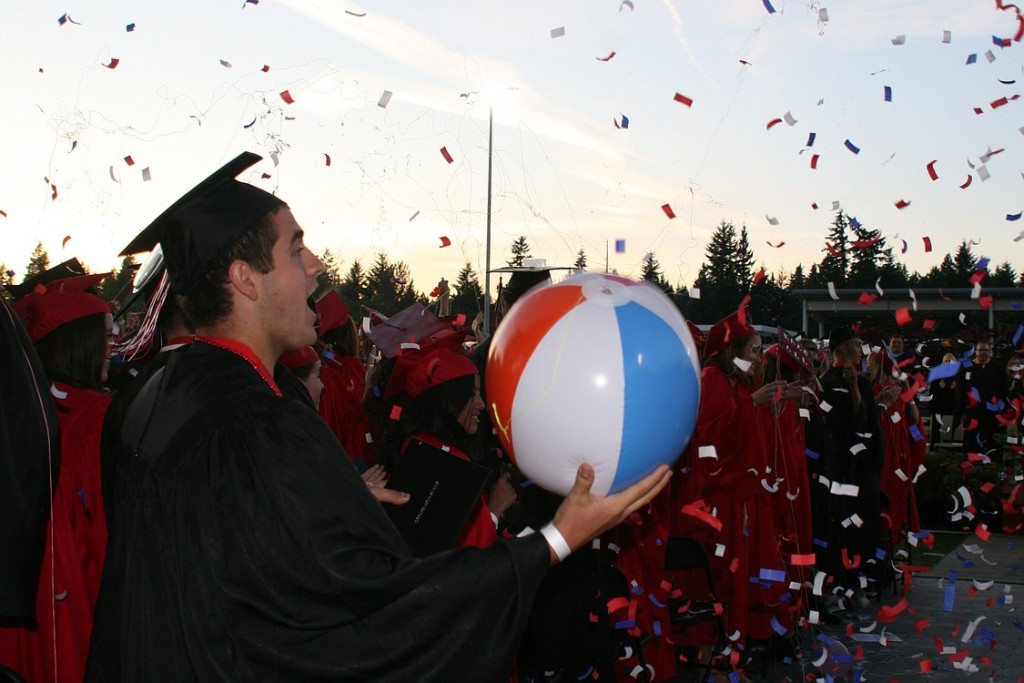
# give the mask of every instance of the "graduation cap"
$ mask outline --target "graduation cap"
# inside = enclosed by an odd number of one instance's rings
[[[705,344],[703,358],[708,359],[717,354],[729,344],[740,339],[756,334],[756,330],[750,325],[739,320],[738,310],[716,323],[710,329]]]
[[[301,349],[288,351],[281,356],[278,362],[288,368],[294,370],[312,365],[320,359],[319,355],[312,346],[307,346]]]
[[[112,273],[82,275],[53,281],[46,285],[38,284],[34,290],[14,303],[12,307],[15,312],[23,321],[33,343],[37,343],[60,326],[91,315],[111,312],[108,304],[100,297],[87,291]]]
[[[443,383],[459,377],[478,374],[477,366],[461,351],[461,345],[469,331],[464,330],[436,336],[429,343],[421,344],[420,348],[406,351],[398,359],[390,376],[384,398],[388,398],[403,392],[413,398],[430,389]]]
[[[830,330],[828,345],[829,350],[833,351],[844,343],[853,339],[857,338],[852,326],[847,325]]]
[[[394,358],[399,352],[403,343],[414,343],[421,346],[428,344],[439,335],[444,336],[451,333],[450,329],[435,315],[418,303],[415,303],[371,327],[366,333],[367,338],[388,358]]]
[[[34,291],[38,285],[46,285],[54,281],[84,275],[85,271],[82,265],[77,258],[72,258],[26,279],[22,283],[15,285],[5,285],[15,301]]]
[[[342,327],[350,318],[350,310],[347,304],[336,290],[331,289],[315,302],[315,309],[318,320],[318,334],[323,335],[332,330]]]
[[[511,306],[524,294],[537,285],[549,283],[551,279],[551,271],[558,270],[574,270],[570,267],[547,266],[545,259],[524,259],[523,266],[511,266],[491,270],[490,273],[506,273],[510,274],[508,282],[504,289],[507,305]]]
[[[122,256],[151,250],[159,243],[162,247],[172,288],[179,294],[188,294],[212,262],[245,235],[261,217],[285,204],[281,199],[259,188],[236,180],[236,176],[262,159],[258,154],[243,152],[183,195],[138,234],[121,252]]]

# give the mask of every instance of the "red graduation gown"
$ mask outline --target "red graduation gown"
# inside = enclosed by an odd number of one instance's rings
[[[917,446],[909,431],[911,424],[903,400],[898,400],[881,414],[880,419],[882,435],[885,447],[884,459],[879,475],[879,487],[887,501],[887,508],[883,510],[883,518],[887,513],[889,522],[887,531],[894,549],[906,538],[907,533],[920,531],[920,522],[912,480],[917,470],[918,453],[923,447],[924,439]],[[887,381],[872,386],[875,399],[885,387],[895,384]],[[903,479],[898,475],[897,470],[903,473]],[[898,420],[894,422],[893,415],[898,415]],[[919,426],[923,435],[923,427]]]
[[[61,430],[61,466],[52,504],[52,514],[46,530],[46,542],[36,599],[37,629],[19,628],[0,628],[0,662],[15,669],[30,683],[80,682],[84,676],[95,607],[102,573],[107,541],[107,532],[103,502],[99,448],[104,414],[111,400],[107,394],[57,383],[53,394]]]
[[[319,411],[351,460],[367,460],[369,451],[366,437],[369,427],[363,407],[363,397],[365,390],[365,367],[357,357],[348,355],[331,357],[322,356],[321,379],[324,386]]]

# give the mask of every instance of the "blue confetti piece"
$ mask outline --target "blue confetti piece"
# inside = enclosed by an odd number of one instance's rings
[[[1015,309],[1019,309],[1018,310],[1022,308],[1022,306],[1019,302],[1015,301],[1011,303],[1011,308]]]
[[[862,223],[855,217],[850,218],[850,223],[853,227],[858,229],[862,227]],[[859,148],[852,147],[852,143],[849,143],[849,140],[847,140],[847,146],[851,148],[854,153],[859,153]]]
[[[788,602],[792,596],[792,594],[788,591],[779,596],[779,600],[782,602]]]
[[[769,14],[773,14],[776,13],[776,10],[772,5],[769,0],[763,0],[763,3],[765,7]]]
[[[136,25],[135,23],[128,23],[126,27],[126,32],[134,32]]]
[[[884,100],[887,102],[892,102],[892,90],[891,86],[884,86]]]
[[[623,129],[628,129],[629,125],[629,120],[627,116],[622,114],[620,126]]]
[[[887,554],[885,550],[881,548],[876,548],[875,557],[879,560],[884,560]]]
[[[76,493],[76,497],[81,501],[84,513],[88,511],[86,494],[84,488],[80,488]]]
[[[920,539],[924,539],[928,537],[929,536],[931,532],[926,530],[921,530],[923,531],[916,532],[913,534],[916,538]]]
[[[624,620],[616,622],[614,628],[617,630],[625,630],[630,629],[635,627],[636,625],[635,619],[631,620]]]
[[[577,681],[582,681],[588,678],[592,675],[594,671],[594,666],[590,666],[584,673],[577,677]]]
[[[908,430],[912,437],[914,441],[924,441],[924,436],[921,432],[917,424],[912,424]]]
[[[943,610],[947,612],[952,612],[955,598],[955,586],[945,586],[944,593]]]
[[[1019,212],[1015,214],[1006,214],[1006,220],[1012,222],[1018,221],[1024,214],[1024,212]]]
[[[771,625],[773,629],[777,634],[781,636],[787,634],[787,629],[781,625],[775,616],[773,615],[771,619]]]
[[[813,541],[813,545],[820,547],[824,549],[827,549],[829,545],[828,541],[814,537]]]
[[[852,683],[861,683],[862,671],[860,668],[854,668],[853,670]]]
[[[929,382],[955,377],[960,371],[960,363],[943,363],[932,367],[929,371],[927,381]]]
[[[1005,404],[1003,400],[999,400],[998,402],[994,403],[988,402],[985,404],[987,409],[991,412],[997,413],[1002,411],[1005,407]]]
[[[1010,43],[1010,39],[1000,37],[993,35],[992,40],[993,44],[1000,47],[1007,47]]]
[[[824,644],[829,645],[834,642],[834,638],[824,633],[820,633],[816,639],[821,642],[826,643]]]
[[[981,257],[975,266],[975,270],[986,270],[991,260],[987,257]]]
[[[848,139],[847,138],[844,142],[845,147],[854,154],[859,154],[860,148],[856,146],[853,142]]]
[[[374,385],[373,390],[374,395],[377,399],[381,397],[381,390],[379,386],[378,385]]]
[[[615,244],[615,249],[616,253],[624,253],[626,249],[626,243],[625,239],[616,239]]]
[[[820,454],[810,449],[805,449],[805,455],[809,458],[814,460],[818,460],[820,458]]]
[[[767,581],[784,582],[786,581],[785,571],[779,570],[774,570],[766,568],[761,568],[759,571],[759,578]]]
[[[1024,333],[1024,322],[1018,326],[1016,331],[1012,340],[1012,344],[1016,347],[1019,343],[1021,338]]]
[[[975,64],[977,61],[977,54],[975,53],[971,53],[968,57],[966,62],[966,66],[967,65]]]
[[[814,132],[810,132],[808,138],[806,145],[808,147],[812,147],[815,141],[816,137],[816,133]]]
[[[648,597],[651,602],[658,607],[662,608],[666,607],[666,604],[661,602],[657,599],[653,593],[648,593]]]
[[[662,631],[661,624],[660,620],[655,620],[652,624],[655,637],[662,637]]]

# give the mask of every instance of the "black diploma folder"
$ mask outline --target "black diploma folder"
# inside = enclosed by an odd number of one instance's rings
[[[416,439],[411,439],[387,484],[387,488],[411,494],[410,501],[402,505],[383,504],[384,509],[405,540],[414,555],[421,557],[452,548],[480,498],[490,473],[488,469]]]

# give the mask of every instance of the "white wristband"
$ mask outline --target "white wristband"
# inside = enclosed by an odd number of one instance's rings
[[[558,561],[563,561],[571,554],[572,550],[561,534],[552,522],[544,526],[540,531],[551,548],[555,553]]]
[[[490,518],[496,529],[500,526],[500,522],[499,518],[494,512],[490,512]]]

